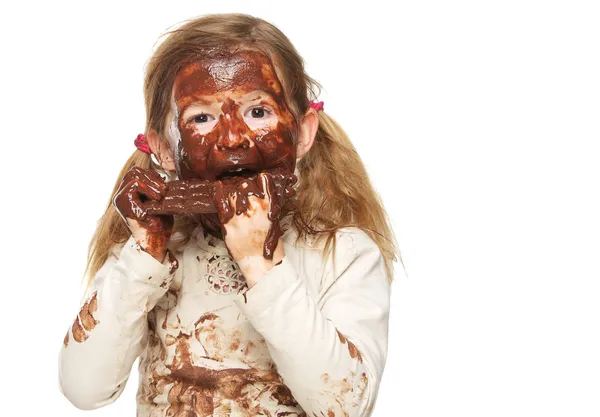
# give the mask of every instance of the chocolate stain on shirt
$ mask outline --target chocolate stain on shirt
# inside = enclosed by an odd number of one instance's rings
[[[339,405],[339,410],[328,409],[328,416],[337,416],[336,412],[341,412],[346,417],[348,416],[346,403],[349,402],[353,408],[358,407],[360,403],[364,401],[363,397],[368,383],[368,379],[365,372],[361,373],[360,378],[356,378],[357,373],[353,371],[350,371],[350,376],[337,380],[331,379],[328,373],[325,373],[320,377],[324,384],[324,391],[329,395],[333,396],[334,401]]]
[[[344,417],[348,417],[346,402],[351,398],[351,407],[358,407],[368,383],[368,379],[365,372],[361,373],[360,378],[356,378],[356,372],[350,370],[350,376],[337,380],[332,380],[328,373],[324,373],[321,377],[325,387],[324,392],[331,395],[340,408],[335,411],[329,408],[327,417],[336,417],[336,411],[342,412]],[[343,335],[340,331],[335,329],[342,344],[348,344],[348,348],[351,358],[358,359],[359,363],[363,363],[362,356],[354,344]]]
[[[351,357],[354,358],[358,358],[359,362],[362,363],[362,356],[354,344],[345,337],[340,331],[336,329],[337,333],[342,344],[348,343],[348,349]]]
[[[137,398],[146,404],[163,405],[165,415],[185,417],[190,416],[223,416],[232,414],[250,416],[289,416],[306,417],[288,387],[284,384],[273,363],[269,360],[268,369],[261,369],[251,360],[244,362],[243,358],[259,346],[267,351],[265,339],[248,341],[242,328],[236,327],[224,330],[222,318],[213,311],[206,312],[193,323],[194,329],[188,331],[178,318],[179,328],[176,335],[167,333],[164,344],[156,333],[156,314],[162,310],[154,308],[148,315],[149,334],[145,356],[141,356],[140,365],[141,383]],[[251,368],[234,367],[222,369],[225,361],[238,360]],[[200,356],[192,350],[191,343],[195,339],[204,349],[204,355]],[[171,360],[166,360],[168,347],[176,348]],[[265,407],[268,404],[277,407],[277,412],[271,414]],[[177,327],[170,324],[166,328],[166,332]],[[194,358],[205,361],[201,364],[194,362]],[[213,364],[215,369],[207,368]]]
[[[164,312],[164,320],[162,324],[162,329],[167,330],[167,319],[169,315],[169,311],[177,305],[179,293],[179,290],[175,288],[169,288],[159,303],[154,307],[159,311]]]
[[[72,328],[73,337],[75,341],[81,343],[87,340],[89,332],[95,328],[99,321],[95,319],[93,315],[97,310],[97,290],[82,306],[78,315],[75,319]],[[65,347],[69,338],[65,338]]]
[[[223,417],[233,415],[247,416],[296,417],[307,417],[280,375],[269,353],[266,341],[251,325],[249,321],[233,303],[228,303],[225,297],[233,297],[242,290],[222,294],[204,293],[206,282],[193,278],[186,280],[178,274],[169,285],[169,288],[147,315],[148,326],[145,343],[139,357],[139,372],[140,378],[137,395],[139,415],[158,416],[204,416]],[[188,314],[188,306],[199,306],[197,315]],[[208,294],[212,308],[202,302]]]
[[[166,250],[169,264],[169,274],[173,274],[178,268],[179,267],[179,263],[175,255],[170,252],[172,251],[168,250]]]

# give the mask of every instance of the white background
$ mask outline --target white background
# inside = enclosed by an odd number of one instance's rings
[[[118,172],[133,149],[133,139],[145,127],[142,88],[144,66],[158,37],[173,24],[204,13],[238,11],[260,16],[283,29],[305,59],[308,73],[324,85],[325,109],[349,132],[392,218],[407,274],[399,263],[393,288],[388,361],[373,416],[600,416],[600,280],[599,121],[600,103],[600,15],[593,1],[420,1],[408,2],[215,2],[46,2],[3,5],[0,14],[2,49],[2,166],[4,185],[2,201],[2,283],[2,415],[86,416],[58,393],[57,358],[65,332],[78,311],[87,245],[108,200]],[[88,414],[98,416],[135,416],[136,363],[124,394],[114,404]]]

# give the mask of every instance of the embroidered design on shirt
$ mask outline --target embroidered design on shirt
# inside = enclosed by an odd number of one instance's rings
[[[198,262],[205,262],[204,271],[204,276],[209,287],[217,294],[236,294],[248,288],[246,280],[238,266],[230,256],[223,240],[217,238],[209,234],[204,234],[201,228],[198,228],[192,233],[198,245],[206,253],[197,258]]]
[[[211,289],[218,294],[227,294],[232,293],[236,294],[246,287],[247,283],[236,263],[235,263],[229,255],[212,254],[207,260],[205,274],[206,279]]]

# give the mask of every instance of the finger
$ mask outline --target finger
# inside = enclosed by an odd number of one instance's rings
[[[200,198],[210,196],[212,196],[214,192],[214,185],[212,182],[204,180],[177,180],[169,182],[166,196],[181,196],[187,198],[193,198],[197,196]]]
[[[232,208],[236,215],[240,215],[239,214],[237,211],[237,203],[236,205],[237,199],[237,193],[235,192],[228,194],[228,198],[230,207]]]
[[[121,200],[121,206],[126,206],[126,212],[128,212],[136,218],[144,219],[148,213],[147,206],[147,202],[142,201],[141,195],[143,196],[148,200],[158,202],[153,208],[157,207],[162,208],[160,202],[162,198],[159,194],[145,183],[137,179],[133,179],[126,185],[122,194],[126,196],[125,200]]]
[[[292,174],[286,177],[286,184],[285,188],[291,188],[298,183],[298,177],[294,174]]]
[[[216,207],[212,197],[208,196],[201,197],[197,196],[187,200],[185,210],[190,213],[204,214],[205,213],[216,213]]]
[[[158,184],[165,184],[165,180],[159,173],[152,169],[147,169],[143,170],[144,174],[151,180],[157,183]]]
[[[162,199],[162,197],[159,191],[145,182],[141,180],[132,180],[131,184],[135,184],[137,193],[140,195],[145,197],[150,200],[154,200],[158,201]]]
[[[227,223],[232,216],[230,202],[225,193],[224,187],[221,181],[216,181],[214,185],[215,186],[214,199],[215,204],[219,220],[223,224]]]
[[[143,204],[143,208],[147,214],[152,215],[165,214],[169,211],[169,207],[164,204],[164,200],[160,200],[162,201],[148,201],[144,203]],[[167,213],[170,214],[172,213]]]
[[[148,186],[152,188],[159,194],[164,194],[167,190],[168,187],[160,175],[156,172],[148,169],[144,169],[134,166],[127,172],[123,179],[122,183],[127,183],[134,179],[145,182]]]
[[[140,219],[145,219],[146,213],[142,205],[142,203],[139,197],[138,184],[136,180],[132,180],[121,192],[115,195],[113,202],[117,208],[122,214],[125,217]]]
[[[174,194],[168,193],[165,197],[166,203],[169,207],[175,204],[183,210],[196,213],[199,212],[216,212],[215,204],[213,196],[208,191],[196,191],[187,189],[184,193]]]
[[[129,182],[133,179],[139,178],[140,174],[140,170],[139,167],[135,166],[130,169],[126,173],[123,178],[122,182],[124,183],[128,183]]]
[[[271,187],[270,187],[272,180],[270,174],[266,173],[261,173],[260,176],[262,190],[264,197],[264,199],[269,203],[269,207],[270,205],[272,197],[271,194]]]
[[[191,194],[201,193],[204,194],[211,194],[214,188],[214,184],[210,181],[204,180],[191,180],[186,184],[187,188]]]
[[[144,204],[150,214],[160,213],[163,214],[196,214],[217,213],[215,202],[214,193],[215,186],[212,181],[200,180],[177,180],[169,182],[168,186],[168,190],[164,196],[160,206]]]
[[[168,188],[167,184],[166,184],[162,178],[157,172],[150,170],[144,170],[141,175],[140,180],[145,183],[148,187],[153,189],[158,195],[163,195],[167,192]]]
[[[294,175],[294,177],[292,180],[285,183],[282,191],[282,195],[286,198],[289,198],[295,195],[296,195],[296,190],[293,186],[297,183],[297,179]]]
[[[214,194],[215,190],[215,185],[212,181],[200,180],[191,180],[187,186],[187,193],[186,198],[189,211],[195,213],[216,213],[217,211],[215,204]]]
[[[141,168],[137,166],[133,166],[125,175],[123,179],[123,182],[130,182],[131,180],[143,178],[144,174],[144,170]]]

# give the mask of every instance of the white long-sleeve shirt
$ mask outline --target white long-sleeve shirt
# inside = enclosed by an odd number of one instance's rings
[[[141,249],[132,237],[124,244],[115,246],[82,300],[80,311],[68,331],[59,353],[59,382],[62,393],[79,409],[94,409],[113,403],[123,392],[135,359],[139,356],[139,385],[137,393],[137,416],[256,416],[369,417],[376,400],[387,354],[390,289],[381,252],[367,234],[355,227],[338,230],[336,250],[322,261],[322,245],[301,241],[295,244],[295,231],[291,227],[283,236],[285,257],[249,290],[237,264],[229,256],[223,241],[204,234],[199,225],[186,245],[169,252],[162,263]]]

